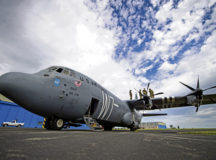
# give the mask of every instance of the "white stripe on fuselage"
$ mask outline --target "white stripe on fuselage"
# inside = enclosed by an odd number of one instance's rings
[[[97,118],[97,119],[101,118],[99,119],[105,119],[106,115],[107,116],[106,120],[108,120],[111,115],[111,114],[113,110],[114,105],[115,107],[119,107],[119,105],[114,103],[114,98],[111,96],[103,92],[105,91],[102,91],[102,92],[102,97],[103,97],[101,110]],[[112,103],[111,101],[112,99]]]
[[[104,108],[104,99],[105,101],[104,95],[105,97],[103,90],[102,92],[102,97],[103,97],[101,110],[99,116],[98,115],[97,119],[102,115]]]
[[[111,115],[113,109],[114,99],[113,97],[110,97],[110,100],[112,100],[111,105],[111,109],[108,116],[107,116],[106,120],[108,120]]]
[[[107,95],[107,99],[106,108],[104,113],[102,117],[103,120],[107,114],[108,111],[110,106],[110,97],[111,96]]]

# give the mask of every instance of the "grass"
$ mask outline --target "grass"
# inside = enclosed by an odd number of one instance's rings
[[[178,134],[196,134],[203,135],[201,134],[206,135],[216,135],[216,131],[191,131],[189,132],[178,132]]]

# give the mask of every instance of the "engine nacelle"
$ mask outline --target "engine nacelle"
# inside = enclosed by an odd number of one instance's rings
[[[195,96],[193,95],[189,95],[191,96],[187,96],[187,104],[195,106],[197,106],[201,103],[202,99],[202,96],[201,99],[199,99]]]
[[[137,127],[138,129],[142,118],[142,115],[138,112],[135,110],[132,112],[128,112],[125,114],[124,115],[122,119],[122,123],[127,126],[129,126],[133,125]]]
[[[125,113],[122,119],[122,123],[127,126],[129,126],[133,124],[133,116],[131,112],[126,112],[128,113]]]

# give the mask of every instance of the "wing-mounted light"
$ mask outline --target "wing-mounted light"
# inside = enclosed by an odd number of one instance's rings
[[[198,76],[197,85],[196,89],[193,88],[181,82],[180,83],[192,91],[192,92],[186,95],[187,99],[187,103],[195,106],[196,108],[196,112],[198,112],[199,108],[199,107],[202,103],[203,97],[205,97],[205,94],[204,96],[203,92],[208,90],[211,89],[216,88],[216,86],[213,86],[206,89],[201,89],[200,87],[199,78]],[[209,98],[211,101],[215,103],[215,101],[211,98]]]

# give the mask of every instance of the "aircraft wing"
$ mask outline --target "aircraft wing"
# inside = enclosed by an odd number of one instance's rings
[[[164,97],[149,99],[150,100],[149,103],[147,99],[131,100],[126,101],[130,108],[133,108],[137,110],[151,110],[160,109],[173,108],[180,107],[193,106],[197,104],[197,100],[195,96],[184,96],[180,97]],[[200,101],[200,105],[212,104],[216,104],[216,94],[211,94],[207,95],[204,95],[202,100]]]

